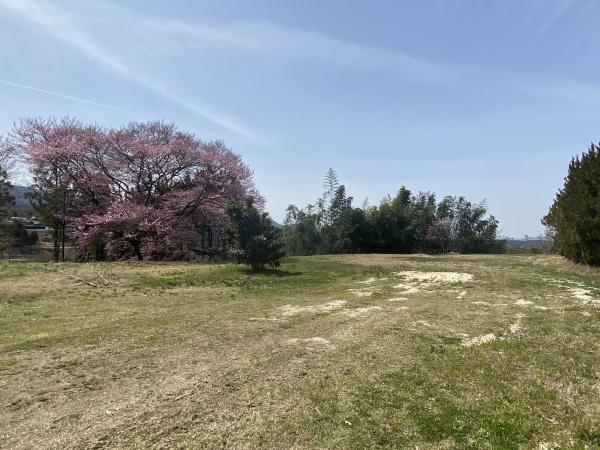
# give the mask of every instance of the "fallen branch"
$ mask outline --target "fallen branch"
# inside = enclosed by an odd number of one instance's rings
[[[90,285],[94,287],[98,287],[97,285],[89,281],[69,273],[64,271],[60,269],[57,269],[57,271],[74,279],[80,282]]]
[[[105,285],[109,285],[110,283],[105,277],[103,267],[99,265],[98,266],[94,265],[92,265],[91,268],[94,273],[103,281]]]

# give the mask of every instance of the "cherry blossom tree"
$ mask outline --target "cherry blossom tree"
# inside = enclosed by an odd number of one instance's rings
[[[451,217],[446,217],[442,218],[439,218],[433,221],[427,229],[425,236],[425,239],[435,247],[436,245],[443,254],[449,251],[452,240],[452,227],[453,223]]]
[[[11,140],[25,156],[33,172],[41,209],[46,208],[54,226],[60,231],[57,239],[64,248],[65,235],[69,234],[83,257],[98,257],[152,259],[171,257],[177,246],[183,243],[190,249],[199,238],[202,228],[209,224],[225,223],[227,203],[252,195],[260,199],[253,184],[251,171],[240,158],[221,142],[204,142],[189,133],[181,132],[172,124],[161,122],[133,123],[118,129],[105,129],[95,126],[85,126],[72,119],[28,119],[21,122],[12,133]]]

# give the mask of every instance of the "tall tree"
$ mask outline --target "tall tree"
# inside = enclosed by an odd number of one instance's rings
[[[280,230],[274,227],[271,219],[266,212],[261,213],[254,205],[253,197],[248,197],[242,202],[232,202],[228,209],[230,221],[229,235],[232,241],[237,242],[238,248],[234,251],[238,262],[249,266],[254,270],[261,270],[267,267],[278,267],[285,253],[282,249],[281,234]]]
[[[11,197],[10,192],[9,170],[12,168],[14,159],[13,158],[13,151],[6,141],[0,135],[0,221],[8,215],[8,210],[13,204],[14,199]]]
[[[377,251],[387,253],[407,253],[413,251],[414,243],[414,224],[412,212],[412,200],[410,190],[403,186],[399,190],[396,196],[384,198],[377,209],[372,216],[377,236]]]
[[[14,200],[10,193],[10,189],[11,185],[9,179],[8,171],[12,167],[13,159],[13,155],[11,149],[0,135],[0,253],[10,244],[11,236],[10,224],[8,220],[12,206],[14,205]]]
[[[322,196],[317,203],[321,211],[321,220],[324,225],[329,225],[333,219],[331,216],[331,212],[332,202],[334,201],[334,197],[340,185],[338,179],[337,173],[333,168],[329,168],[325,175],[323,183],[323,188],[324,190]]]
[[[415,238],[416,251],[425,252],[427,251],[427,236],[429,228],[430,228],[435,220],[436,203],[435,194],[428,192],[419,192],[413,199],[412,203]]]
[[[333,194],[327,213],[328,217],[328,221],[322,230],[324,250],[329,253],[346,253],[352,251],[352,244],[350,236],[352,228],[351,220],[352,202],[353,198],[346,195],[345,186],[339,185]]]
[[[0,167],[0,219],[4,219],[8,217],[9,209],[13,204],[14,200],[10,193],[11,184],[10,183],[7,172]]]
[[[579,157],[573,158],[569,165],[563,188],[559,190],[549,211],[542,221],[554,236],[555,248],[557,252],[574,261],[592,265],[600,265],[600,145],[591,144],[590,149]]]

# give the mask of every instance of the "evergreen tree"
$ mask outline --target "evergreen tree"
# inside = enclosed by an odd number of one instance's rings
[[[280,230],[274,227],[268,213],[261,213],[254,207],[254,198],[248,197],[242,202],[232,202],[227,210],[230,221],[230,226],[228,233],[230,240],[238,242],[239,248],[234,251],[238,262],[249,266],[254,270],[263,270],[265,266],[278,267],[285,254],[282,250],[283,244],[280,239],[281,235]]]
[[[52,236],[53,240],[53,257],[55,261],[65,261],[66,228],[70,224],[69,216],[73,216],[72,206],[73,200],[69,186],[64,180],[58,168],[54,167],[50,168],[37,168],[33,170],[33,175],[35,188],[26,194],[40,219],[53,230]]]
[[[570,162],[564,186],[557,194],[555,200],[548,213],[541,221],[549,228],[555,239],[555,251],[574,261],[592,265],[600,265],[600,146],[592,144],[588,151]]]
[[[372,251],[372,241],[373,229],[368,219],[368,214],[369,208],[364,209],[362,208],[353,208],[349,214],[349,219],[350,225],[348,234],[351,244],[351,250],[354,252],[368,252]]]
[[[14,200],[10,194],[11,185],[9,181],[8,173],[14,165],[14,154],[13,150],[5,139],[0,135],[0,222],[5,219],[6,219],[9,213],[9,209],[13,206]]]
[[[14,199],[10,194],[11,185],[9,179],[9,171],[13,168],[15,161],[13,149],[4,138],[0,135],[0,253],[11,244],[13,240],[12,233],[12,226],[9,220],[11,211],[14,204]]]
[[[10,208],[14,205],[14,200],[10,194],[10,184],[8,180],[7,172],[0,167],[0,252],[4,250],[11,242],[11,235],[10,224],[8,220],[10,215]]]
[[[329,225],[333,219],[331,216],[331,209],[334,198],[339,187],[339,183],[337,174],[333,168],[329,168],[325,175],[323,185],[324,192],[321,198],[318,202],[318,205],[321,212],[321,218],[323,225]]]
[[[350,236],[352,226],[351,221],[352,201],[354,200],[346,195],[345,186],[339,185],[334,192],[327,212],[328,222],[323,228],[322,233],[325,253],[347,253],[352,251],[352,244]]]
[[[14,200],[10,193],[10,188],[11,186],[6,172],[0,168],[0,219],[6,218],[8,216],[10,207],[12,207]]]

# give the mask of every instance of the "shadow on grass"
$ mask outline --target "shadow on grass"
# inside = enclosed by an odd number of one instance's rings
[[[260,270],[253,270],[250,268],[245,268],[240,271],[244,274],[249,276],[256,275],[268,276],[277,277],[288,277],[299,276],[303,274],[303,272],[292,272],[284,270],[278,269],[267,269],[267,268]]]

